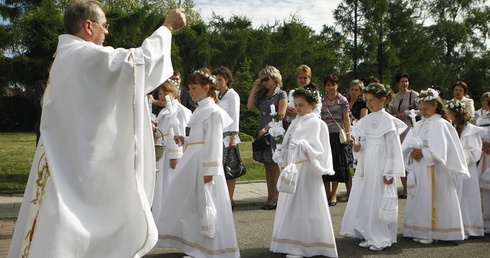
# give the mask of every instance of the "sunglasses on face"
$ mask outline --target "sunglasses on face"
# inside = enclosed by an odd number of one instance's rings
[[[271,79],[269,77],[265,77],[260,80],[262,83],[269,81]]]

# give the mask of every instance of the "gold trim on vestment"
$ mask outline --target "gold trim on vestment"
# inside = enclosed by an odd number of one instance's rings
[[[214,161],[216,162],[203,162],[203,167],[218,167],[223,166],[222,163],[223,162]]]
[[[336,249],[336,245],[331,243],[322,242],[318,242],[306,243],[302,241],[285,238],[281,238],[273,237],[271,242],[275,242],[283,244],[291,244],[309,248],[316,247],[323,247]]]
[[[470,229],[483,230],[484,228],[484,226],[483,225],[477,226],[479,225],[464,225],[462,226],[466,229]]]
[[[452,232],[461,232],[463,228],[436,228],[417,226],[411,226],[404,224],[404,229],[418,230],[419,231],[430,232],[434,231],[435,232],[447,233]]]
[[[45,188],[47,183],[50,176],[49,166],[45,157],[45,153],[44,152],[38,160],[37,173],[37,178],[35,181],[36,190],[35,188],[35,198],[30,201],[33,208],[36,209],[36,214],[32,221],[27,221],[26,229],[30,229],[26,232],[26,236],[24,237],[24,241],[29,241],[23,250],[23,254],[21,254],[21,258],[26,258],[28,257],[33,238],[36,228],[36,224],[39,213],[40,208],[45,194]]]
[[[481,160],[482,166],[480,178],[481,180],[481,174],[482,176],[486,168],[486,155],[487,154],[483,153],[482,162]],[[484,196],[484,189],[480,187],[481,206],[482,213],[484,213],[484,204],[483,200]]]
[[[435,194],[435,168],[434,166],[430,166],[431,182],[431,188],[432,206],[432,226],[435,230],[437,227],[436,213]]]
[[[221,254],[234,253],[238,252],[238,247],[233,247],[221,249],[213,250],[211,250],[205,247],[193,242],[186,240],[181,237],[173,235],[159,235],[159,239],[165,240],[165,239],[178,241],[179,242],[183,244],[199,250],[209,255],[217,255]]]
[[[199,141],[201,142],[190,142],[185,145],[184,152],[186,150],[188,146],[193,145],[204,144],[204,141]]]

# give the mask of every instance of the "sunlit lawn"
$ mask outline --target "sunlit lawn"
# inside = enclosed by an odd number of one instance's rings
[[[27,181],[28,175],[34,155],[36,142],[35,141],[36,137],[35,133],[23,133],[0,133],[0,191],[11,190],[23,190]]]
[[[28,175],[34,155],[35,149],[35,133],[8,133],[4,132],[0,134],[0,191],[4,191],[23,190],[27,181]],[[265,179],[265,175],[263,165],[254,161],[252,158],[251,142],[242,142],[240,145],[240,152],[243,162],[247,169],[247,173],[245,175],[238,179],[238,181],[249,180],[258,180]]]

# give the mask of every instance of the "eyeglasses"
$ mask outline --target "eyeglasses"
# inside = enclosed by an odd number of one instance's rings
[[[109,27],[109,24],[107,23],[101,23],[97,21],[91,20],[90,21],[98,24],[102,26],[101,27],[105,30],[108,31]]]
[[[265,77],[259,80],[263,83],[268,81],[271,79],[269,77]]]

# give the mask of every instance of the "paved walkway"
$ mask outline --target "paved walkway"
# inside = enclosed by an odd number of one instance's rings
[[[7,256],[8,250],[13,233],[16,220],[22,200],[22,194],[0,194],[0,258],[3,258]],[[259,206],[263,205],[267,198],[267,187],[265,181],[238,181],[235,190],[234,198],[237,206]],[[338,187],[338,201],[341,201],[346,191],[345,184],[340,183]]]

